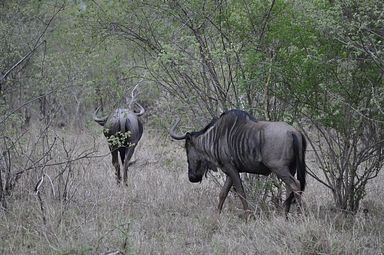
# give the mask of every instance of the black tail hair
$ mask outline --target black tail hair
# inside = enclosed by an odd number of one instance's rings
[[[293,145],[294,153],[296,158],[297,178],[299,180],[300,184],[300,191],[304,191],[306,184],[306,173],[305,156],[306,146],[307,146],[305,138],[301,133],[301,139],[299,139],[298,138],[296,134],[293,134]],[[301,145],[300,142],[299,142],[301,140]]]

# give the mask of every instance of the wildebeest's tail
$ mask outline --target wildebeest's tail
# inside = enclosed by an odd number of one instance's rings
[[[301,133],[292,133],[293,139],[293,146],[294,152],[296,159],[297,179],[299,180],[300,184],[300,191],[304,191],[306,183],[306,168],[305,161],[306,141],[304,135],[303,136]],[[298,138],[298,134],[301,136],[299,137]]]

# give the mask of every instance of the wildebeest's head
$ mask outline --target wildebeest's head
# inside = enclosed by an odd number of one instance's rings
[[[198,149],[195,142],[198,135],[197,133],[192,133],[188,132],[183,135],[176,134],[175,130],[180,120],[179,118],[172,127],[169,132],[172,138],[179,140],[185,140],[185,147],[187,156],[188,168],[188,176],[190,181],[195,183],[196,182],[200,182],[207,171],[210,170],[217,171],[216,166],[207,160],[204,156]]]
[[[126,97],[126,102],[128,106],[128,108],[122,107],[124,108],[118,108],[113,112],[109,115],[101,117],[97,116],[101,108],[101,106],[98,107],[93,114],[93,118],[96,122],[102,126],[105,126],[107,123],[107,129],[110,129],[115,123],[119,122],[119,119],[121,119],[121,116],[127,117],[130,113],[136,116],[136,119],[141,116],[145,113],[145,109],[138,103],[136,101],[137,94],[135,94],[139,83],[133,88],[133,89],[130,97]],[[140,108],[139,112],[135,111],[134,106],[135,105],[136,105]],[[113,133],[117,132],[122,130],[114,130]]]

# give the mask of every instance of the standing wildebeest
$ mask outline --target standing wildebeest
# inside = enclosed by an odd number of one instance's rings
[[[112,156],[112,163],[116,170],[116,175],[117,181],[119,184],[121,180],[120,167],[118,156],[119,152],[124,171],[124,183],[127,184],[127,175],[129,162],[134,152],[134,150],[143,133],[143,126],[138,117],[144,114],[145,110],[141,105],[134,101],[133,92],[135,88],[132,92],[131,102],[128,109],[122,108],[117,109],[109,115],[104,117],[96,117],[100,107],[96,109],[93,116],[94,120],[102,126],[104,127],[103,133],[107,139]],[[133,109],[133,102],[140,107],[140,111],[137,114]]]
[[[204,174],[208,169],[212,169],[212,164],[220,168],[227,175],[225,183],[220,193],[218,209],[220,213],[225,200],[233,184],[240,197],[245,213],[249,210],[239,173],[244,172],[257,174],[268,175],[273,172],[286,183],[288,196],[284,203],[286,216],[294,198],[301,204],[301,194],[304,190],[306,182],[305,157],[306,142],[304,136],[293,127],[283,122],[258,121],[246,112],[239,110],[225,111],[219,118],[212,120],[202,131],[191,132],[181,135],[174,133],[179,120],[171,127],[170,132],[171,137],[177,140],[186,139],[185,145],[188,163],[188,175],[191,182],[200,182]],[[294,177],[297,168],[297,181]]]

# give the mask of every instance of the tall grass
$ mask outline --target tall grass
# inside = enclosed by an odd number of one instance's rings
[[[9,210],[0,212],[0,254],[105,254],[116,250],[123,254],[378,254],[383,253],[384,203],[381,198],[384,194],[384,177],[382,173],[369,187],[367,198],[362,205],[362,209],[367,209],[354,215],[346,215],[333,209],[330,196],[324,188],[312,179],[308,179],[308,187],[304,198],[307,210],[303,215],[293,212],[288,221],[278,210],[258,213],[253,220],[245,221],[241,218],[242,212],[238,198],[232,194],[228,197],[221,215],[217,214],[216,209],[220,188],[212,175],[199,184],[189,183],[187,176],[187,165],[182,142],[171,141],[167,136],[158,134],[154,131],[146,131],[135,153],[135,164],[130,167],[128,186],[118,186],[114,178],[114,172],[109,155],[101,158],[90,158],[74,163],[67,199],[59,198],[57,192],[60,188],[58,182],[54,179],[55,196],[50,185],[46,184],[41,188],[41,196],[45,209],[43,213],[33,188],[37,177],[32,175],[21,179],[9,202]],[[76,146],[86,147],[93,146],[94,137],[88,134],[72,134],[64,133],[63,137],[69,141],[77,141]],[[106,142],[102,136],[97,134],[96,142],[100,155],[109,153]],[[53,174],[60,171],[58,166],[45,169]]]

